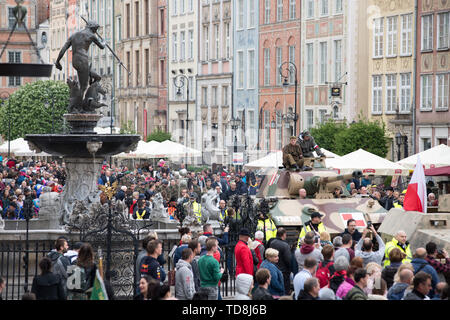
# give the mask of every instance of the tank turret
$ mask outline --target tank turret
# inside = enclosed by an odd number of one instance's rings
[[[339,188],[344,180],[355,178],[359,178],[363,175],[361,171],[355,171],[350,174],[341,175],[337,175],[333,172],[329,172],[329,175],[325,176],[313,175],[315,176],[306,176],[299,172],[294,172],[290,173],[289,178],[288,192],[292,196],[297,196],[301,188],[305,189],[308,197],[313,197],[319,199],[329,199],[334,198],[332,194],[335,188]]]

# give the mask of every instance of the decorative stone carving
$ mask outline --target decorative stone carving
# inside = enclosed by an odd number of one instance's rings
[[[99,142],[95,141],[91,141],[86,143],[86,146],[89,152],[90,152],[94,157],[97,152],[102,146],[102,142],[100,140]]]
[[[167,210],[164,206],[163,199],[161,193],[157,193],[153,198],[152,203],[153,201],[153,206],[150,217],[151,220],[168,219],[168,215]]]
[[[0,215],[0,231],[3,230],[4,230],[5,224],[5,223],[2,217]]]
[[[216,222],[217,223],[221,220],[219,207],[218,209],[218,203],[220,199],[219,195],[218,195],[213,188],[206,193],[201,196],[202,212],[202,220],[203,224],[208,223]]]
[[[66,158],[65,160],[67,176],[66,181],[61,198],[61,202],[62,206],[61,211],[61,222],[67,223],[76,201],[81,201],[88,209],[91,204],[98,201],[98,197],[100,193],[97,186],[97,182],[98,172],[100,172],[103,158],[96,159],[78,158]]]

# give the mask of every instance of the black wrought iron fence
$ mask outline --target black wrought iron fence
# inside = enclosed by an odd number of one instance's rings
[[[24,293],[31,290],[33,278],[40,273],[39,266],[40,259],[48,254],[54,247],[54,240],[29,240],[29,251],[28,278],[26,280],[24,266],[25,266],[24,259],[26,251],[26,243],[21,241],[0,242],[0,276],[5,280],[6,286],[1,295],[4,300],[20,300]],[[110,284],[116,299],[132,299],[135,293],[134,279],[136,279],[136,260],[133,241],[113,241],[111,248],[110,263],[111,267]],[[222,247],[223,255],[221,261],[221,266],[226,270],[229,275],[228,280],[220,285],[220,293],[223,298],[234,296],[236,290],[234,272],[235,268],[234,245],[230,245]],[[167,271],[174,269],[173,262],[167,255],[174,246],[179,244],[179,240],[173,239],[167,239],[163,241],[163,251],[166,256],[166,263],[164,267]],[[99,239],[84,239],[92,245],[98,263],[98,250],[101,249],[104,255],[106,247],[106,242]],[[106,259],[102,263],[107,264]]]

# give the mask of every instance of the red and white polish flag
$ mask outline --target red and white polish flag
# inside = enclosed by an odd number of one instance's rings
[[[403,207],[405,211],[416,211],[426,213],[427,211],[427,193],[424,169],[422,165],[420,160],[420,156],[418,156],[417,161],[412,178],[408,186],[407,191],[405,195],[404,203]]]

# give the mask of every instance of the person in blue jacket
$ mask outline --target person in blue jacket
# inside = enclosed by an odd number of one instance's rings
[[[284,281],[283,275],[279,268],[275,265],[277,264],[279,258],[278,254],[278,250],[272,248],[268,248],[265,252],[266,259],[261,263],[260,268],[265,268],[269,270],[271,275],[271,280],[268,289],[271,294],[276,297],[283,296],[285,294]]]
[[[414,274],[416,274],[420,271],[430,274],[432,279],[431,284],[432,284],[432,288],[428,294],[428,297],[432,298],[434,297],[434,293],[436,286],[439,281],[439,278],[437,273],[435,269],[430,265],[426,259],[427,253],[425,248],[417,248],[415,252],[414,257],[411,262],[413,266],[414,270]]]

